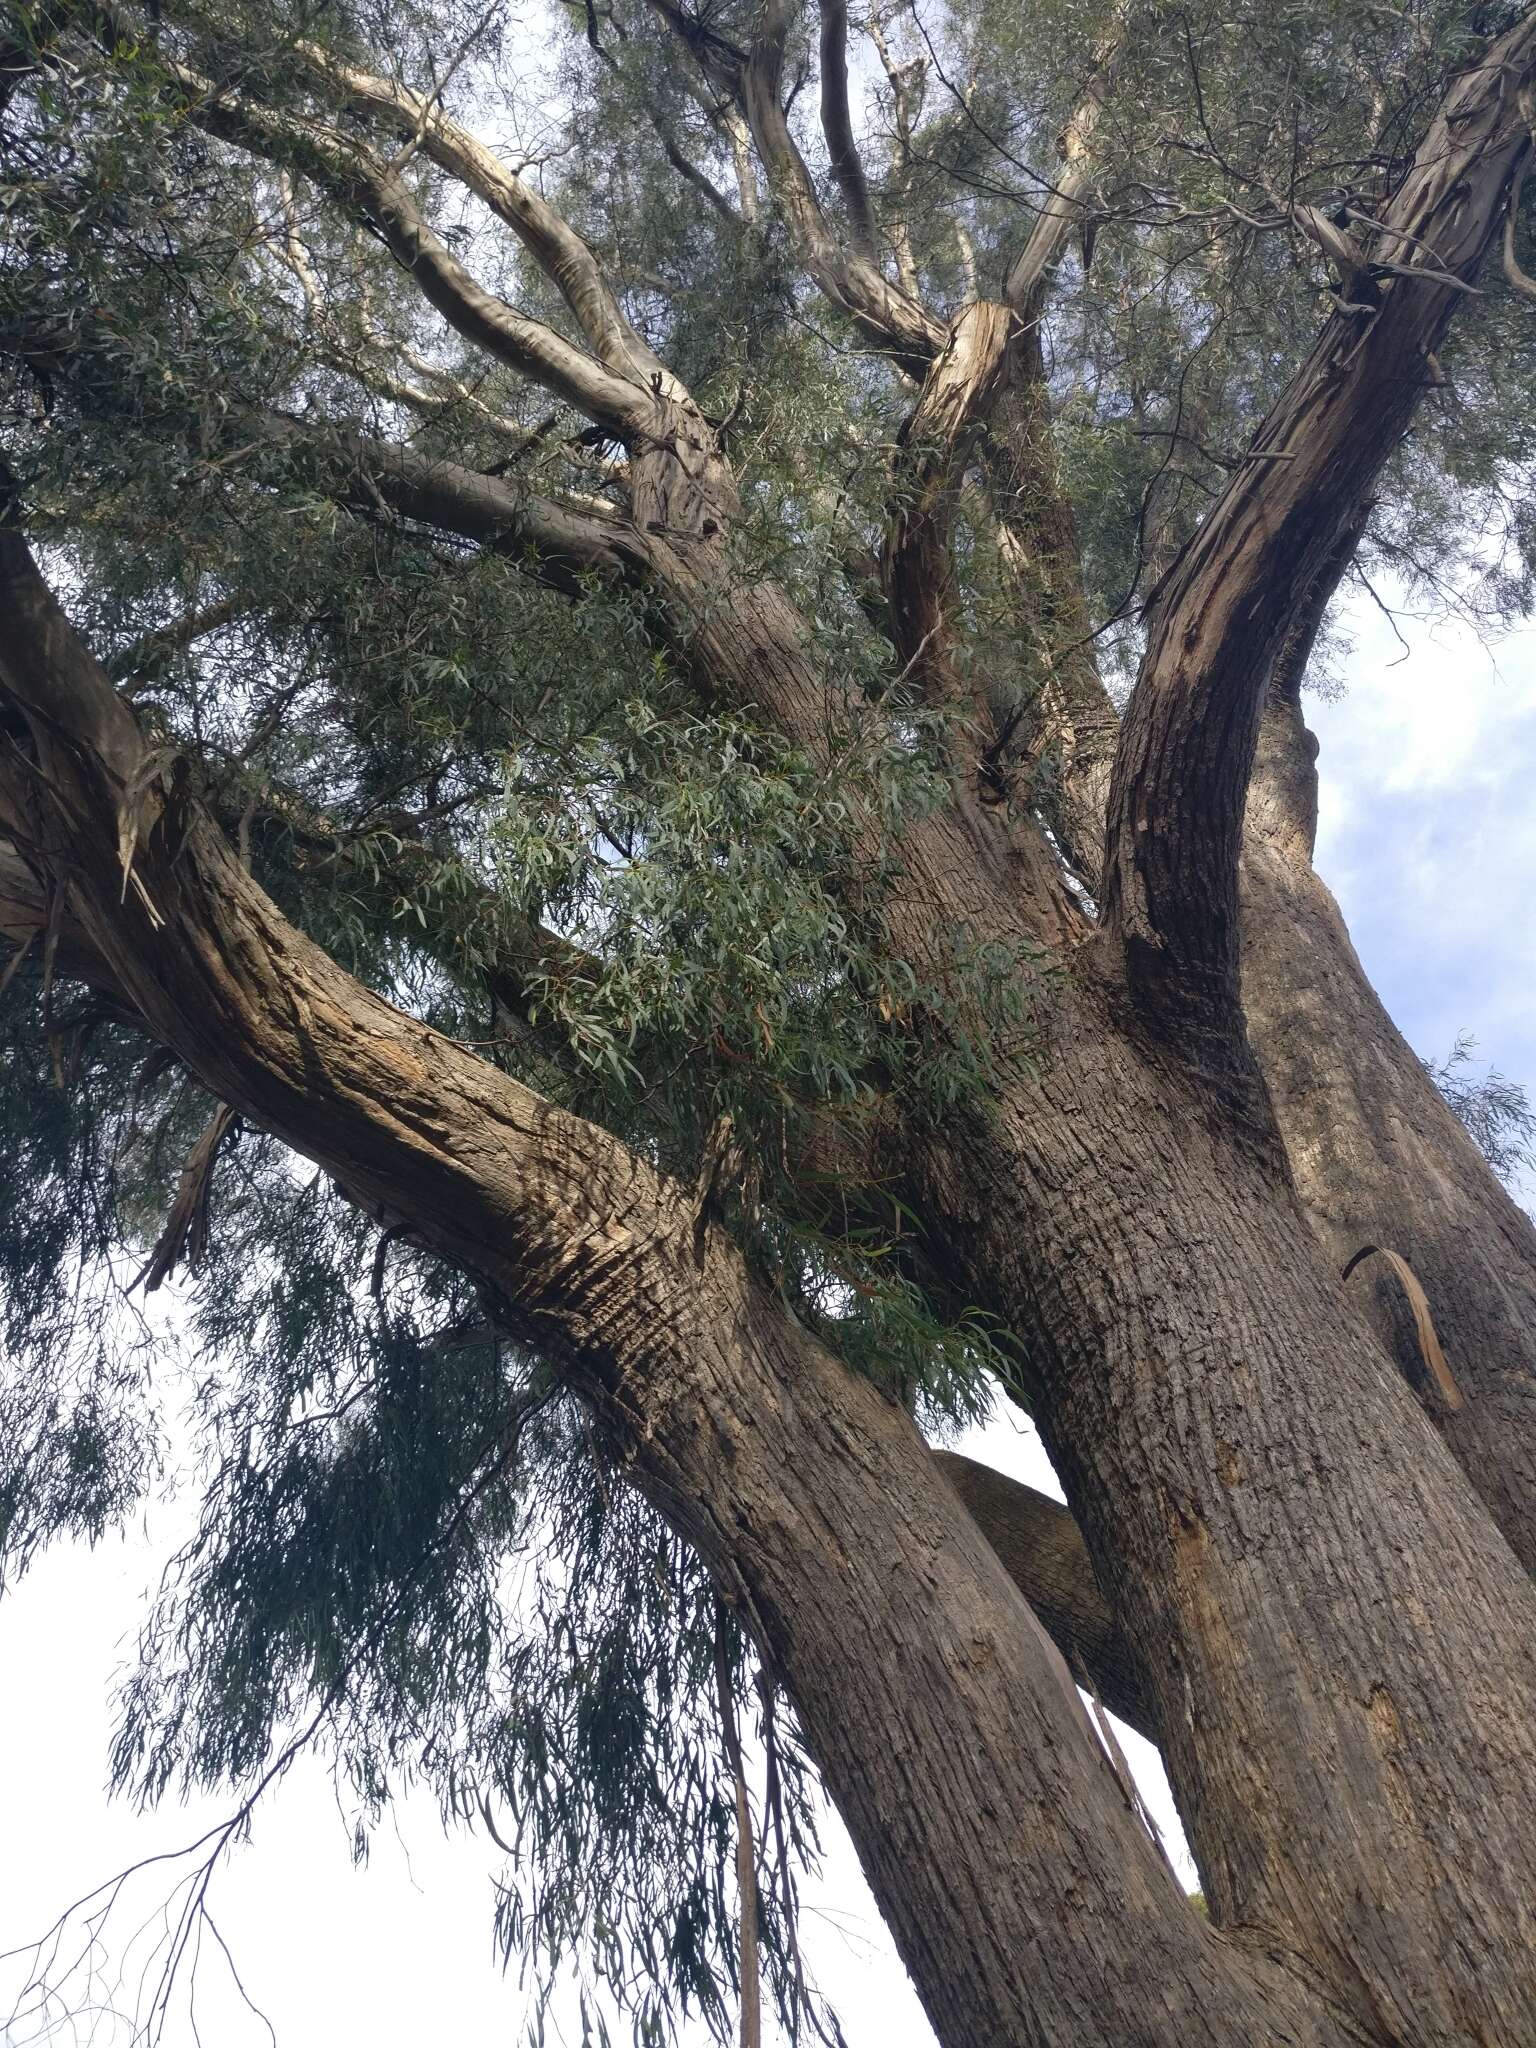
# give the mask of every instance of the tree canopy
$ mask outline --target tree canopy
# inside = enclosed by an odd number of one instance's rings
[[[227,1786],[240,1812],[301,1743],[326,1748],[372,1822],[412,1783],[508,1846],[497,1936],[547,1982],[575,1967],[651,2042],[696,2016],[727,2038],[757,1965],[786,2028],[825,2030],[793,1932],[822,1778],[850,1824],[942,2040],[1521,2040],[1532,1994],[1510,1949],[1521,1908],[1456,1841],[1484,1823],[1466,1787],[1520,1744],[1536,1249],[1431,1081],[1501,1172],[1529,1157],[1524,1097],[1419,1066],[1382,1016],[1314,875],[1301,689],[1341,679],[1327,608],[1340,585],[1505,626],[1535,601],[1536,254],[1525,209],[1536,17],[1466,5],[946,5],[617,0],[531,10],[392,0],[11,0],[1,54],[6,605],[0,636],[3,1216],[0,1549],[18,1573],[51,1541],[119,1526],[180,1460],[202,1504],[146,1625],[111,1761],[124,1794]],[[1165,1743],[1219,1928],[1262,1930],[1233,1963],[1176,1900],[1099,1750],[1049,1797],[994,1776],[1008,1893],[1033,1941],[1012,1978],[970,1977],[896,1867],[937,1853],[871,1759],[881,1746],[965,1831],[972,1797],[872,1704],[947,1726],[986,1782],[993,1738],[1039,1759],[1081,1734],[1073,1678]],[[1371,1946],[1360,1879],[1277,1729],[1358,1787],[1375,1872],[1411,1842],[1437,1931]],[[924,1454],[1000,1400],[1037,1415],[1075,1520]],[[1472,1680],[1398,1622],[1422,1591],[1407,1532],[1431,1527],[1446,1550],[1445,1628],[1478,1597],[1508,1617]],[[1475,1898],[1501,1966],[1484,2010],[1450,1963]],[[969,1587],[995,1568],[1009,1648],[967,1661]],[[974,1926],[993,1866],[954,1854],[931,1881]],[[1151,1940],[1180,1988],[1132,2033],[1136,1953]],[[1289,1603],[1248,1564],[1306,1547],[1321,1578]],[[767,1760],[741,1875],[741,1738]],[[1337,1274],[1369,1240],[1394,1247],[1409,1277]],[[957,1490],[1001,1557],[936,1528]],[[1245,1804],[1271,1844],[1296,1822],[1293,1866],[1239,1836]],[[1079,1890],[1112,1922],[1050,1935]],[[804,1463],[792,1414],[816,1414],[827,1466]],[[1335,1582],[1369,1619],[1319,1620]],[[144,1306],[174,1275],[176,1319]]]

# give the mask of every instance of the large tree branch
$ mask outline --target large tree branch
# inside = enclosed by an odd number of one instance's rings
[[[878,238],[872,203],[854,133],[849,100],[847,61],[847,11],[845,0],[820,0],[821,120],[833,176],[847,211],[853,251],[873,263],[878,263]]]
[[[1532,145],[1522,156],[1513,181],[1505,217],[1502,241],[1502,263],[1506,280],[1517,293],[1536,302],[1536,280],[1525,271],[1518,260],[1516,241],[1521,197],[1530,172],[1532,149],[1536,149],[1536,134],[1533,134]]]
[[[953,1453],[938,1451],[932,1454],[1075,1675],[1081,1675],[1111,1711],[1151,1742],[1159,1740],[1150,1701],[1134,1658],[1100,1590],[1082,1534],[1067,1507],[982,1463]]]
[[[1109,768],[1119,721],[1098,677],[1082,591],[1075,522],[1057,471],[1038,330],[1039,300],[1093,186],[1091,141],[1107,102],[1126,34],[1128,9],[1121,7],[1097,52],[1093,73],[1062,134],[1066,169],[1009,275],[1013,318],[999,323],[982,301],[951,323],[939,320],[906,291],[894,291],[860,247],[845,248],[825,216],[779,103],[787,6],[772,7],[745,65],[705,40],[671,0],[652,2],[721,88],[739,93],[779,206],[803,264],[831,303],[850,313],[868,336],[922,381],[918,403],[902,435],[907,448],[893,480],[893,512],[882,555],[901,661],[931,697],[953,696],[943,625],[955,487],[972,448],[982,455],[1042,678],[1042,721],[1059,756],[1064,789],[1063,827],[1070,858],[1097,875]],[[997,730],[982,752],[984,788],[1005,795],[1013,713],[994,689],[997,705],[975,707]],[[824,94],[828,37],[840,49],[835,8],[823,13]],[[882,57],[896,87],[895,70],[881,40]],[[833,100],[847,81],[833,77]]]
[[[174,766],[153,753],[50,597],[13,525],[0,529],[0,708],[15,743],[3,769],[0,805],[153,1031],[214,1094],[323,1165],[356,1195],[403,1219],[424,1244],[494,1286],[514,1326],[562,1367],[647,1495],[697,1544],[784,1677],[923,1998],[952,2039],[1052,2041],[1077,2048],[1110,2038],[1224,2045],[1237,2034],[1335,2048],[1349,2033],[1275,1963],[1210,1935],[1188,1911],[1096,1743],[1067,1672],[900,1409],[844,1370],[780,1309],[718,1229],[696,1236],[696,1197],[619,1144],[368,993],[287,922],[242,869]],[[1147,2032],[1148,1957],[1156,1956],[1158,2032]]]
[[[884,541],[881,568],[892,640],[906,672],[931,703],[959,703],[963,692],[952,663],[953,637],[948,617],[951,531],[959,486],[980,423],[988,417],[1006,367],[1013,317],[1006,307],[984,301],[965,307],[924,379],[917,404],[901,430],[894,501]]]
[[[1120,719],[1101,679],[1084,591],[1076,517],[1059,469],[1039,324],[1047,290],[1072,234],[1088,224],[1096,177],[1092,144],[1108,107],[1134,15],[1131,0],[1120,0],[1096,48],[1092,71],[1058,139],[1062,169],[1008,273],[1004,296],[1019,318],[1008,370],[995,402],[983,447],[983,467],[997,517],[1004,561],[1013,573],[1039,687],[1030,722],[1030,750],[1037,761],[1050,756],[1054,791],[1051,818],[1067,860],[1090,885],[1101,872],[1105,808]]]
[[[589,507],[544,496],[518,484],[421,451],[408,443],[388,442],[327,421],[227,402],[220,409],[223,437],[247,473],[261,475],[264,461],[273,455],[365,517],[389,510],[435,530],[515,558],[542,582],[571,596],[579,593],[590,576],[611,582],[644,582],[658,553],[654,539],[601,500]],[[52,380],[66,380],[87,369],[111,375],[119,372],[106,328],[86,321],[57,324],[19,320],[0,327],[0,350]],[[171,433],[185,429],[185,417],[152,385],[135,389],[146,418]]]
[[[1310,589],[1358,503],[1401,438],[1423,390],[1433,383],[1430,359],[1496,232],[1512,171],[1527,142],[1518,93],[1536,54],[1536,13],[1531,13],[1453,83],[1369,246],[1364,246],[1341,305],[1255,435],[1250,451],[1171,573],[1152,612],[1140,677],[1120,738],[1110,800],[1103,900],[1105,929],[1123,944],[1135,986],[1150,1001],[1163,992],[1215,1022],[1238,1017],[1237,867],[1245,797],[1267,677],[1300,595]]]
[[[1090,79],[1069,116],[1058,143],[1062,169],[1047,196],[1031,232],[1009,268],[1003,298],[1024,319],[1037,319],[1046,288],[1073,232],[1085,223],[1096,180],[1091,146],[1112,91],[1116,69],[1126,41],[1131,15],[1131,0],[1119,0],[1109,29],[1099,42]]]
[[[467,188],[515,233],[565,299],[596,356],[614,372],[644,381],[670,373],[626,318],[594,253],[567,221],[474,134],[402,84],[358,70],[312,42],[301,39],[291,46],[294,54],[352,106],[367,109],[416,143],[422,154]]]
[[[304,171],[341,200],[354,215],[375,226],[428,301],[459,332],[494,357],[530,377],[596,421],[629,438],[643,434],[655,424],[655,397],[645,384],[602,363],[544,323],[521,312],[480,284],[431,228],[410,193],[377,152],[328,123],[304,116],[279,112],[247,96],[226,91],[176,61],[157,55],[153,63],[172,83],[187,118],[210,133],[279,165]]]
[[[624,519],[601,517],[521,489],[506,481],[421,452],[407,444],[381,441],[343,428],[274,413],[238,415],[231,430],[275,450],[351,508],[366,514],[386,508],[412,521],[516,559],[540,581],[568,595],[580,594],[588,577],[615,584],[645,581],[650,571],[650,539]]]
[[[1363,507],[1292,620],[1272,671],[1249,791],[1241,877],[1243,936],[1242,993],[1245,1024],[1263,1073],[1302,1204],[1337,1271],[1367,1243],[1387,1243],[1405,1256],[1425,1289],[1453,1374],[1467,1397],[1457,1410],[1426,1398],[1428,1415],[1528,1570],[1536,1571],[1536,1229],[1493,1175],[1419,1060],[1397,1031],[1362,970],[1333,897],[1311,864],[1317,809],[1316,743],[1304,724],[1299,689],[1319,624],[1364,525]],[[1412,1316],[1395,1281],[1367,1279],[1355,1299],[1412,1386],[1422,1391],[1425,1367]]]
[[[847,313],[876,346],[890,351],[904,366],[918,375],[944,344],[947,326],[883,276],[871,255],[843,243],[823,212],[812,177],[790,130],[781,99],[785,42],[789,25],[789,8],[776,0],[765,15],[763,29],[731,85],[738,93],[771,189],[803,263],[829,301]]]

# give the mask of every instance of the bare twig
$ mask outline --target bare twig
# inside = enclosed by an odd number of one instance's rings
[[[760,1989],[758,1905],[754,1835],[726,1646],[727,1610],[717,1599],[714,1665],[723,1741],[733,1781],[737,1823],[737,1871],[740,1905],[740,2048],[761,2048],[761,1994]]]

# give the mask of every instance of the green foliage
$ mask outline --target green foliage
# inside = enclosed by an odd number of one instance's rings
[[[0,1178],[0,1335],[7,1367],[0,1385],[0,1576],[23,1571],[41,1546],[62,1532],[94,1541],[128,1514],[158,1469],[160,1433],[147,1375],[156,1348],[151,1331],[123,1307],[124,1247],[113,1200],[121,1185],[117,1156],[133,1130],[141,1131],[150,1172],[162,1137],[174,1145],[179,1103],[160,1101],[157,1128],[143,1129],[134,1077],[144,1049],[87,1003],[48,1004],[39,1030],[31,990],[17,980],[0,1000],[0,1046],[6,1085],[0,1089],[0,1138],[8,1168]],[[89,1091],[100,1105],[95,1115],[80,1115],[81,1097]]]
[[[1515,1185],[1536,1163],[1536,1115],[1525,1088],[1493,1067],[1481,1076],[1472,1070],[1477,1042],[1466,1032],[1459,1034],[1448,1056],[1442,1062],[1425,1061],[1426,1070],[1493,1170],[1508,1183]]]
[[[457,0],[179,0],[65,34],[5,112],[0,298],[7,450],[69,609],[162,741],[195,757],[210,802],[284,911],[369,985],[697,1183],[722,1129],[747,1167],[717,1191],[719,1216],[795,1314],[937,1434],[975,1418],[1016,1366],[1006,1334],[938,1289],[898,1191],[803,1165],[875,1148],[889,1098],[982,1132],[998,1068],[1031,1058],[1052,981],[1039,959],[956,927],[941,958],[902,958],[885,925],[911,825],[947,796],[952,728],[913,702],[879,624],[876,552],[910,390],[800,275],[764,189],[740,170],[720,106],[639,0],[557,10],[528,28]],[[713,1691],[718,1642],[770,1773],[760,1858],[765,1967],[786,2024],[806,2011],[792,1934],[795,1878],[815,1857],[810,1766],[695,1557],[628,1493],[546,1364],[504,1344],[488,1303],[257,1132],[235,1130],[211,1167],[208,1239],[167,1317],[132,1291],[212,1106],[116,1012],[72,987],[37,946],[0,995],[1,1562],[18,1571],[55,1535],[101,1536],[147,1500],[173,1439],[199,1527],[169,1571],[123,1699],[113,1775],[134,1796],[259,1783],[307,1739],[326,1747],[369,1829],[403,1785],[430,1785],[451,1824],[489,1817],[512,1848],[496,1921],[503,1948],[546,1986],[573,1969],[652,2043],[691,2014],[728,2033],[737,1953],[732,1806]],[[1386,190],[1440,81],[1488,26],[1454,5],[1404,11],[1301,0],[1295,6],[1134,14],[1098,152],[1098,246],[1067,260],[1044,317],[1058,440],[1102,648],[1124,678],[1137,654],[1136,610],[1197,520],[1327,305],[1327,267],[1274,201]],[[295,57],[298,36],[429,92],[521,159],[605,259],[630,319],[720,421],[745,508],[731,574],[783,582],[812,626],[826,689],[826,757],[817,764],[705,695],[645,598],[610,584],[556,594],[523,561],[392,514],[334,454],[363,434],[610,517],[625,503],[614,446],[444,326],[374,233],[304,172],[256,162],[194,122],[167,60],[291,115],[354,122]],[[1103,48],[1107,14],[1078,0],[880,14],[887,57],[854,64],[870,179],[926,301],[942,312],[997,286],[1056,171],[1056,140]],[[1463,315],[1420,435],[1389,472],[1365,552],[1426,598],[1499,622],[1530,603],[1532,329],[1496,282]],[[984,509],[961,501],[949,602],[959,667],[1002,714],[1030,705],[1061,650],[1058,620],[1022,610]],[[435,229],[488,286],[571,335],[570,311],[518,245],[407,151],[399,168]],[[1463,1080],[1459,1052],[1437,1076],[1502,1171],[1525,1156],[1524,1098]],[[838,215],[807,92],[790,114],[832,216]],[[261,427],[272,418],[329,436],[327,464]],[[756,6],[720,0],[711,29],[745,43]],[[22,49],[47,38],[41,9],[9,10]],[[1017,800],[1049,807],[1050,761]]]

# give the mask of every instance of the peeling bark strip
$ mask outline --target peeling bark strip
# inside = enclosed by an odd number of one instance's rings
[[[723,1740],[732,1781],[736,1820],[736,1865],[740,1921],[739,1959],[740,1997],[739,2048],[761,2048],[761,1994],[758,1927],[759,1909],[753,1824],[723,1630],[724,1610],[718,1602],[714,1662],[717,1699]]]
[[[234,1124],[234,1112],[221,1103],[187,1156],[167,1220],[149,1260],[129,1288],[142,1285],[145,1294],[154,1293],[182,1262],[195,1267],[207,1242],[212,1178],[220,1147]]]
[[[691,1196],[619,1144],[373,996],[281,918],[186,791],[174,784],[138,852],[143,895],[122,900],[115,817],[146,756],[135,722],[47,593],[13,525],[0,529],[0,699],[26,739],[0,776],[0,822],[33,866],[60,877],[74,918],[147,1024],[206,1086],[501,1292],[526,1336],[566,1365],[643,1490],[711,1562],[789,1688],[927,2007],[954,2042],[1172,2048],[1273,2039],[1306,2048],[1345,2048],[1354,2034],[1265,1955],[1222,1942],[1192,1915],[1123,1797],[1057,1654],[901,1411],[823,1352],[751,1278],[720,1232],[710,1233],[702,1269],[691,1257]],[[1067,1918],[1057,1908],[1063,1881],[1077,1902]]]
[[[418,144],[424,155],[459,181],[509,227],[560,290],[594,354],[611,369],[644,382],[669,372],[628,320],[592,251],[540,194],[463,126],[395,81],[376,77],[344,62],[312,41],[300,39],[290,45],[292,53],[354,108],[377,114],[387,125]]]
[[[1362,1262],[1374,1256],[1381,1257],[1398,1279],[1409,1302],[1414,1321],[1422,1364],[1436,1386],[1446,1408],[1453,1413],[1464,1407],[1462,1395],[1447,1363],[1437,1335],[1430,1304],[1423,1288],[1408,1262],[1393,1250],[1367,1244],[1354,1254],[1343,1268],[1341,1278],[1346,1281]]]

